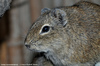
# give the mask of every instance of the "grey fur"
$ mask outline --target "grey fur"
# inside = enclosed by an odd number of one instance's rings
[[[43,14],[51,10],[48,8],[44,8],[41,10],[41,14]]]
[[[66,26],[68,18],[67,20],[66,16],[66,12],[64,10],[58,9],[54,9],[53,11],[52,9],[52,14],[50,14],[56,18],[58,18],[61,22],[63,26]]]
[[[47,59],[51,61],[54,66],[64,66],[61,61],[56,55],[55,53],[48,51],[48,52],[43,55],[47,58],[45,59]]]
[[[10,7],[11,0],[0,0],[0,18],[5,12],[5,11],[9,9]]]

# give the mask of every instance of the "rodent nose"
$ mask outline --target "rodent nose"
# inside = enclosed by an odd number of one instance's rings
[[[28,48],[30,48],[30,45],[24,45]]]

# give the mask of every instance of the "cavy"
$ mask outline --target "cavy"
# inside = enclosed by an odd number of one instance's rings
[[[95,4],[87,2],[78,2],[78,3],[72,6],[67,6],[50,9],[49,8],[45,8],[41,10],[41,14],[34,24],[31,27],[29,31],[25,40],[25,45],[31,50],[39,52],[43,52],[44,53],[46,57],[50,59],[49,56],[49,55],[56,58],[56,59],[53,60],[55,63],[57,58],[58,62],[59,65],[59,63],[62,64],[57,66],[59,66],[63,65],[64,66],[84,66],[94,66],[92,65],[98,66],[98,65],[100,66],[100,63],[97,62],[100,62],[100,5]],[[99,64],[96,64],[97,63]]]

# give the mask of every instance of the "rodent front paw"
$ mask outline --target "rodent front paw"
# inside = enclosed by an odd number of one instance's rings
[[[51,61],[54,66],[64,66],[59,58],[57,57],[55,53],[48,51],[48,52],[44,54],[47,60]]]

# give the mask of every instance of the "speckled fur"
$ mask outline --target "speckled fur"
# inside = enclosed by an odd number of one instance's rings
[[[65,65],[74,66],[75,64],[81,66],[93,66],[96,62],[100,62],[100,6],[98,5],[87,2],[80,2],[72,6],[68,7],[64,7],[54,8],[55,9],[60,9],[65,11],[66,13],[66,17],[68,20],[68,22],[66,26],[64,27],[60,24],[59,20],[51,16],[51,11],[49,11],[41,15],[37,20],[32,26],[31,29],[30,29],[25,41],[26,43],[31,45],[30,49],[32,49],[37,50],[42,52],[43,51],[51,51],[56,53],[58,57],[62,62]],[[49,33],[45,35],[39,35],[39,30],[40,32],[41,28],[44,24],[49,24],[51,25],[51,29]],[[84,65],[81,65],[82,64]]]

